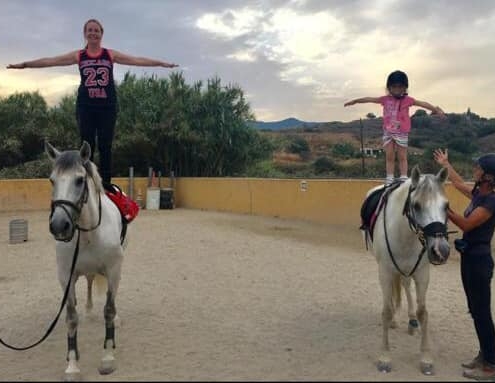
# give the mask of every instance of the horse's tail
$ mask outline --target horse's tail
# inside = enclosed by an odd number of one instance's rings
[[[401,282],[400,275],[397,275],[394,279],[392,283],[392,307],[394,312],[395,312],[400,309],[401,305]]]
[[[96,294],[100,296],[106,293],[107,291],[108,286],[106,277],[100,274],[96,274],[94,278],[94,280],[96,288]]]

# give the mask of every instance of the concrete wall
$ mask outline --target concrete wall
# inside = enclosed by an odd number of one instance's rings
[[[334,180],[324,179],[316,180],[282,179],[230,178],[177,178],[175,182],[175,192],[176,206],[197,209],[225,211],[238,213],[301,219],[324,223],[337,223],[350,224],[359,222],[359,213],[362,202],[367,191],[380,183],[373,180]],[[30,179],[32,180],[0,180],[0,211],[44,210],[50,208],[51,188],[48,180]],[[452,208],[457,211],[463,211],[469,201],[447,183],[446,190]],[[134,197],[140,190],[145,203],[147,178],[134,178]],[[113,182],[117,184],[126,192],[128,191],[128,178],[114,178]],[[166,177],[162,182],[162,187],[169,187],[169,181]]]

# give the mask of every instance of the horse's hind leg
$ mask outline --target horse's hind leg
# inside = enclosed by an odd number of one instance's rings
[[[429,272],[428,265],[417,272],[415,276],[417,303],[417,314],[421,327],[421,345],[420,343],[421,358],[420,365],[422,373],[426,375],[434,375],[434,365],[433,360],[430,354],[430,350],[428,326],[428,313],[426,307],[426,296],[429,280]]]
[[[112,373],[116,368],[115,363],[114,350],[116,346],[115,343],[115,326],[114,321],[116,314],[115,298],[118,288],[120,276],[120,264],[113,268],[113,271],[107,274],[108,287],[106,304],[104,308],[105,330],[104,352],[101,361],[99,369],[100,374],[104,375]]]
[[[67,357],[68,365],[65,371],[65,381],[80,381],[80,370],[77,364],[79,357],[79,353],[77,345],[77,337],[78,315],[76,310],[75,297],[75,291],[74,284],[72,284],[67,302],[66,310],[67,310],[66,322],[68,327],[68,350]]]
[[[391,362],[389,341],[389,337],[388,333],[393,319],[393,315],[392,290],[392,277],[381,271],[379,277],[382,290],[383,299],[382,320],[382,348],[377,367],[380,372],[391,372]]]
[[[414,305],[414,302],[411,291],[411,278],[405,278],[401,277],[401,281],[405,291],[408,307],[408,316],[409,320],[408,325],[408,333],[413,336],[419,326]]]

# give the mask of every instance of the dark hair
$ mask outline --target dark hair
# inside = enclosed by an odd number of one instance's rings
[[[87,25],[91,22],[93,22],[99,25],[100,28],[103,35],[104,29],[102,25],[98,20],[94,19],[90,19],[86,21],[83,27],[83,33],[87,32],[86,31]]]
[[[407,74],[401,71],[397,70],[389,74],[388,78],[387,79],[386,88],[389,89],[391,85],[398,84],[403,85],[407,90],[408,86],[408,79]]]

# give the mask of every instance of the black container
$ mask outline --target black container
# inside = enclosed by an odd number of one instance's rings
[[[173,189],[168,188],[164,188],[160,190],[160,203],[159,208],[162,209],[173,209],[175,206]]]

